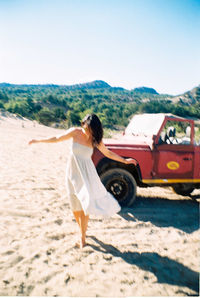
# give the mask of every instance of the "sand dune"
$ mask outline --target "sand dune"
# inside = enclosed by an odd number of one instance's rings
[[[89,223],[88,234],[88,245],[82,250],[75,248],[78,228],[72,216],[66,195],[64,179],[66,162],[69,148],[69,142],[54,144],[39,144],[30,146],[26,145],[31,138],[52,136],[62,131],[43,126],[31,121],[10,115],[6,113],[0,113],[0,162],[1,166],[0,177],[0,216],[1,220],[0,255],[0,296],[73,296],[106,297],[149,296],[175,296],[198,295],[199,247],[199,203],[200,191],[194,191],[193,199],[176,195],[169,189],[156,188],[138,189],[138,198],[133,208],[125,208],[118,214],[109,219],[104,220],[100,218],[92,217]]]

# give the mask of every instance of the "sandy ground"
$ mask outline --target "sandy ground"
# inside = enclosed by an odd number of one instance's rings
[[[78,228],[72,216],[66,195],[64,182],[66,161],[68,154],[69,142],[53,144],[39,144],[28,146],[28,142],[31,138],[52,136],[60,133],[60,131],[15,117],[11,118],[0,116],[0,124],[0,219],[0,296],[79,296],[100,297],[105,296],[116,297],[139,296],[177,296],[198,295],[199,247],[199,203],[200,191],[193,192],[193,198],[179,196],[173,193],[170,188],[156,188],[138,189],[138,198],[133,208],[125,208],[118,214],[109,219],[104,220],[96,217],[91,217],[88,230],[88,245],[82,250],[76,248],[74,244],[78,236]]]

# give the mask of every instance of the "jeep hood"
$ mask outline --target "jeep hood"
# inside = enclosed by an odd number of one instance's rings
[[[153,135],[157,135],[158,132],[164,120],[166,114],[160,113],[156,114],[144,114],[134,115],[130,122],[125,130],[125,135],[142,136],[149,137],[153,137]]]
[[[153,141],[151,137],[138,136],[134,136],[120,135],[122,136],[118,136],[111,138],[113,139],[104,139],[104,142],[106,146],[111,147],[115,146],[116,147],[127,147],[138,148],[140,147],[152,149]]]
[[[166,115],[162,113],[157,113],[159,114],[142,114],[134,115],[130,122],[126,128],[123,136],[114,137],[110,139],[105,140],[105,144],[109,147],[110,144],[111,148],[113,146],[121,146],[126,147],[124,146],[135,147],[147,147],[151,149],[152,149],[153,143],[153,136],[157,135]]]

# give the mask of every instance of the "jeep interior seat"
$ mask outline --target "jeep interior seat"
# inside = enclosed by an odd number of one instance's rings
[[[175,137],[176,135],[176,131],[175,127],[171,126],[169,127],[168,127],[166,135],[166,143],[169,144],[177,144],[177,141]]]
[[[185,135],[182,140],[182,144],[190,144],[191,140],[190,138],[191,132],[191,127],[189,126],[187,126],[186,130]]]
[[[158,144],[162,144],[166,143],[166,139],[167,141],[166,136],[166,132],[162,131],[159,138],[158,143]]]

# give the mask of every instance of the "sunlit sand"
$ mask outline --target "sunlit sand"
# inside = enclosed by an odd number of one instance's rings
[[[200,191],[196,191],[192,194],[193,198],[179,196],[173,193],[170,188],[158,188],[138,189],[138,197],[133,208],[125,208],[118,214],[109,219],[104,220],[96,217],[91,217],[88,229],[87,245],[82,250],[76,247],[78,236],[78,227],[72,216],[65,190],[65,170],[69,147],[69,142],[50,144],[40,144],[28,146],[28,141],[33,138],[52,136],[60,133],[60,130],[46,127],[31,121],[0,113],[0,163],[1,167],[0,176],[0,206],[1,226],[0,249],[0,296],[55,296],[113,296],[117,297],[130,296],[175,296],[198,295],[199,253],[198,197],[200,197]]]

